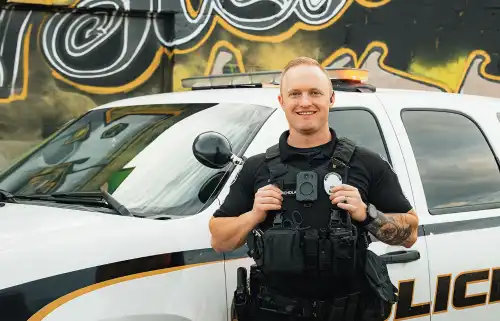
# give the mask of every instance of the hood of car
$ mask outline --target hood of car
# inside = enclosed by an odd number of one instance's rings
[[[103,229],[103,230],[115,228],[118,220],[125,223],[130,219],[125,217],[97,212],[48,206],[27,204],[17,204],[7,203],[0,208],[0,252],[15,248],[20,248],[25,246],[34,247],[43,243],[60,242],[78,237],[82,238],[96,233],[96,229]]]
[[[179,251],[186,247],[182,241],[182,220],[157,220],[109,214],[70,206],[48,204],[18,204],[8,203],[0,207],[0,289],[55,275],[94,267],[135,258]],[[209,243],[207,232],[188,246],[199,248],[199,243]]]

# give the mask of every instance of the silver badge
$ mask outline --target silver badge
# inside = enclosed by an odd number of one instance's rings
[[[326,174],[324,178],[324,187],[327,194],[330,195],[331,193],[331,189],[334,188],[334,187],[342,184],[342,179],[340,175],[334,172],[329,172],[331,173]]]

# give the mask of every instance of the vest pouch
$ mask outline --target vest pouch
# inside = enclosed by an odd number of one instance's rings
[[[320,229],[318,246],[319,248],[318,259],[319,263],[318,269],[321,271],[331,271],[333,264],[332,250],[332,245],[331,241],[328,236],[328,232],[324,229]]]
[[[386,263],[376,254],[370,250],[366,250],[365,274],[369,284],[372,289],[377,295],[381,299],[386,302],[393,304],[398,301],[397,296],[397,292],[398,290],[391,282]]]
[[[336,228],[331,232],[330,236],[330,240],[332,244],[333,250],[333,255],[334,265],[333,263],[334,274],[339,277],[352,277],[355,275],[356,263],[356,236],[351,234],[351,230],[343,228]]]
[[[305,264],[307,269],[314,270],[318,269],[318,246],[319,234],[317,229],[309,229],[304,232],[304,252]]]
[[[302,231],[292,228],[274,227],[266,231],[263,236],[263,262],[262,269],[264,273],[301,273],[305,270],[305,266],[302,242]]]

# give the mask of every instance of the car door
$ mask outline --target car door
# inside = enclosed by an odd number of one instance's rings
[[[400,180],[402,187],[411,203],[413,199],[408,177],[401,152],[395,135],[382,106],[373,95],[351,93],[347,95],[340,95],[330,113],[329,120],[330,126],[335,129],[338,135],[348,137],[356,141],[359,145],[367,147],[380,154],[391,163]],[[419,238],[411,250],[400,247],[387,245],[377,241],[370,244],[370,250],[380,255],[386,256],[389,261],[388,267],[389,273],[394,285],[400,289],[400,303],[394,307],[388,320],[393,320],[395,316],[402,318],[410,317],[419,311],[418,302],[429,302],[429,277],[426,245],[423,238]],[[242,247],[236,251],[226,254],[226,267],[228,302],[232,300],[236,284],[236,269],[241,266],[248,267],[254,262],[246,256],[246,247]],[[256,139],[256,144],[261,144],[261,139],[271,145],[270,137],[277,137],[282,130],[277,128],[274,116],[270,119],[271,125],[265,124]],[[429,318],[424,317],[418,320],[424,320]]]
[[[410,203],[414,204],[413,196],[408,175],[396,136],[382,105],[372,95],[360,94],[353,101],[343,102],[331,110],[329,123],[331,127],[335,129],[339,136],[345,136],[354,140],[360,145],[370,149],[378,153],[389,162],[397,175],[404,192]],[[429,277],[427,247],[420,228],[418,239],[411,249],[407,249],[401,246],[394,246],[385,244],[375,239],[370,245],[370,250],[381,256],[386,258],[389,274],[393,283],[399,290],[399,302],[394,305],[388,320],[396,320],[419,317],[418,320],[429,320],[428,314],[422,313],[423,309],[420,303],[429,301],[430,297],[429,290]]]
[[[495,320],[500,313],[500,305],[492,304],[500,301],[500,253],[494,247],[500,243],[500,176],[498,157],[500,153],[500,124],[497,116],[498,102],[480,98],[461,99],[456,96],[447,96],[440,99],[407,99],[403,109],[390,111],[392,119],[402,145],[405,159],[409,171],[417,209],[423,218],[422,222],[428,249],[432,300],[421,300],[421,309],[430,314],[433,321],[480,320]]]

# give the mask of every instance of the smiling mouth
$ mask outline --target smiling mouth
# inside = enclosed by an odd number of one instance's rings
[[[298,115],[312,115],[316,113],[317,112],[311,111],[307,111],[309,112],[297,112]]]

